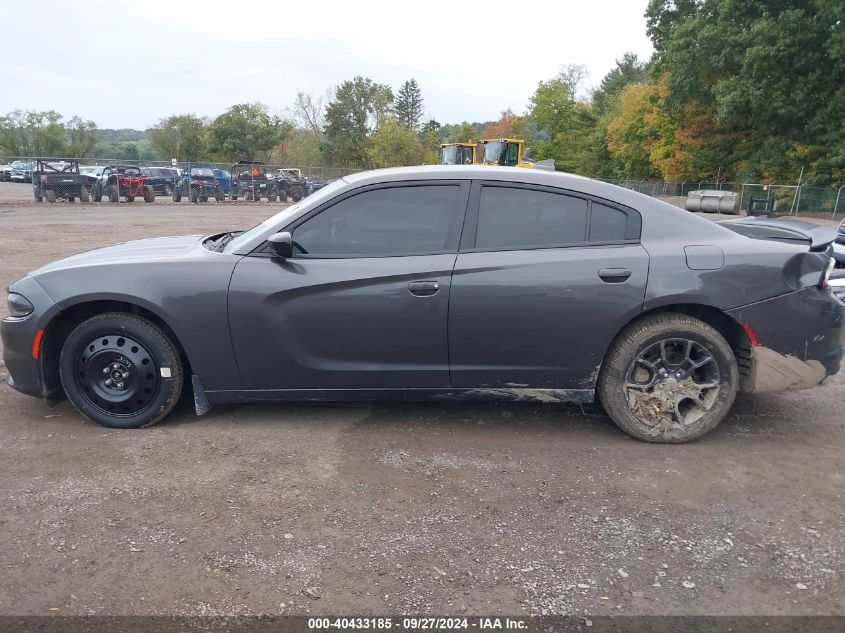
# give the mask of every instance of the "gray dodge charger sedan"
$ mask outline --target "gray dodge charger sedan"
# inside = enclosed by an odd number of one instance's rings
[[[198,414],[215,404],[271,401],[480,398],[548,402],[599,402],[621,430],[646,441],[683,442],[705,434],[725,417],[737,393],[785,390],[817,385],[839,370],[843,349],[843,304],[827,288],[835,229],[798,221],[744,218],[717,224],[635,192],[581,177],[537,170],[468,166],[435,166],[373,171],[343,178],[247,231],[133,241],[86,252],[41,267],[9,287],[9,312],[1,326],[8,385],[52,402],[66,396],[83,415],[108,427],[131,428],[153,425],[169,413],[184,390],[192,393]]]

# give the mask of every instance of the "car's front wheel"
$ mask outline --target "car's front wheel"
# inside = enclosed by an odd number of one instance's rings
[[[133,315],[115,312],[102,314],[88,319],[73,330],[65,342],[60,356],[60,375],[65,392],[76,409],[96,423],[113,428],[138,428],[153,425],[168,415],[175,405],[181,393],[184,378],[182,362],[173,344],[159,327],[147,320]]]
[[[738,385],[738,368],[733,351],[722,335],[710,325],[687,315],[675,313],[664,313],[647,317],[631,325],[617,337],[610,349],[600,372],[598,388],[600,402],[610,417],[623,431],[640,440],[665,443],[682,443],[699,437],[718,425],[728,412],[734,400]]]

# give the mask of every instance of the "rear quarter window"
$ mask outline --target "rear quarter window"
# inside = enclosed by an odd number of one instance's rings
[[[590,219],[590,224],[588,240],[591,242],[613,242],[625,240],[628,234],[627,230],[628,226],[628,214],[623,211],[594,202],[591,204]]]

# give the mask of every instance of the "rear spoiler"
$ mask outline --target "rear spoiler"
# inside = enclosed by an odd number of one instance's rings
[[[719,224],[749,238],[789,242],[787,243],[801,242],[809,244],[811,251],[823,251],[837,239],[837,228],[829,225],[822,225],[797,219],[771,218],[755,216],[751,216],[720,221]]]

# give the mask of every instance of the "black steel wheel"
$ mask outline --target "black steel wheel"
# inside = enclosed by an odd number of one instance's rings
[[[181,392],[183,380],[182,363],[174,346],[158,327],[146,319],[123,313],[108,313],[86,320],[70,334],[63,347],[60,360],[60,371],[62,383],[70,401],[84,415],[93,421],[105,426],[117,428],[138,428],[151,425],[163,419],[175,405]]]
[[[644,318],[621,333],[608,352],[599,377],[599,398],[606,411],[620,428],[636,438],[654,442],[679,443],[699,437],[717,425],[727,413],[734,399],[738,384],[738,369],[733,351],[721,334],[708,324],[683,314],[667,313]]]

